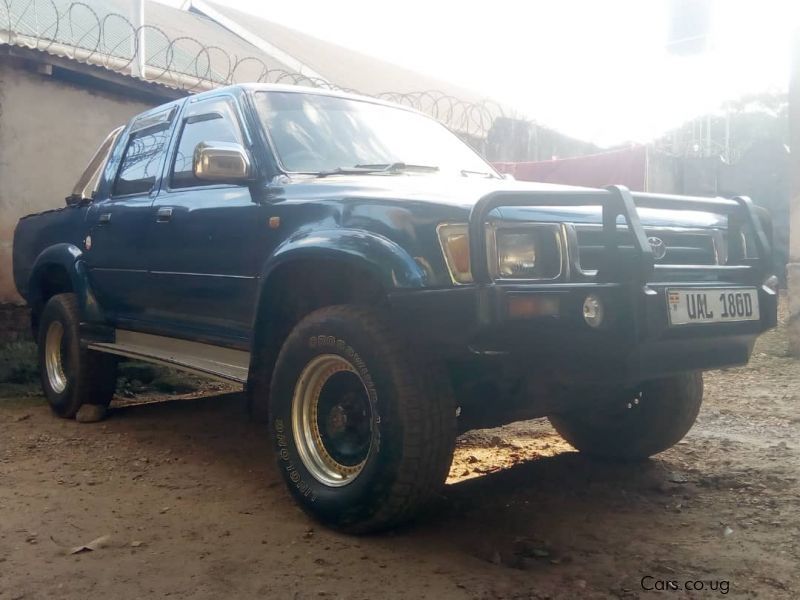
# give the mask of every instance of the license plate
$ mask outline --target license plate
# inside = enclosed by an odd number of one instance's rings
[[[670,325],[682,325],[696,323],[713,323],[743,321],[754,321],[760,319],[757,289],[753,288],[738,288],[732,289],[711,288],[707,289],[670,289],[666,291]]]

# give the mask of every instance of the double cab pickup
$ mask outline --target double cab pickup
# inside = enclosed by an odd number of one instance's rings
[[[764,219],[747,198],[694,198],[630,192],[622,186],[591,189],[509,181],[441,123],[408,108],[360,96],[300,87],[252,84],[213,90],[153,108],[108,135],[63,207],[20,219],[14,239],[14,278],[31,308],[44,394],[56,415],[71,419],[84,404],[106,407],[114,395],[117,361],[131,358],[165,364],[244,385],[253,414],[267,422],[278,467],[294,497],[307,512],[332,527],[355,533],[383,529],[411,519],[439,493],[449,470],[457,432],[543,416],[579,451],[608,458],[641,460],[676,444],[692,426],[703,399],[702,371],[747,362],[757,335],[776,324],[776,289]]]

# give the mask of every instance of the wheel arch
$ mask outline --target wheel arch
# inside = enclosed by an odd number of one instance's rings
[[[262,270],[260,290],[253,321],[252,346],[248,391],[257,393],[259,399],[250,394],[250,406],[261,414],[260,405],[265,402],[275,360],[282,344],[296,323],[315,310],[327,306],[339,304],[381,305],[386,303],[391,290],[400,288],[409,289],[426,287],[428,274],[405,250],[387,238],[364,231],[350,230],[335,230],[310,233],[287,241],[276,249],[266,262]]]
[[[61,243],[47,248],[38,255],[31,270],[26,298],[31,308],[32,327],[35,336],[38,326],[38,319],[45,304],[54,294],[69,292],[76,294],[82,319],[91,319],[93,314],[99,310],[91,290],[87,269],[82,259],[82,252],[75,244]]]

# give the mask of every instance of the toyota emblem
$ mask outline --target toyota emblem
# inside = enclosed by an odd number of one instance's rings
[[[647,240],[652,250],[655,259],[660,260],[664,258],[666,254],[667,248],[663,240],[657,237],[648,237]]]

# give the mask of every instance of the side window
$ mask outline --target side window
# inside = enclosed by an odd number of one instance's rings
[[[161,127],[157,130],[145,130],[134,133],[130,136],[112,191],[112,196],[121,196],[135,194],[145,194],[152,191],[160,168],[168,139],[168,127]]]
[[[217,142],[242,143],[242,135],[234,112],[229,102],[225,99],[218,99],[199,103],[191,108],[184,120],[173,164],[170,187],[175,188],[181,188],[214,184],[213,182],[203,181],[195,178],[193,168],[193,157],[196,146],[202,142]]]

